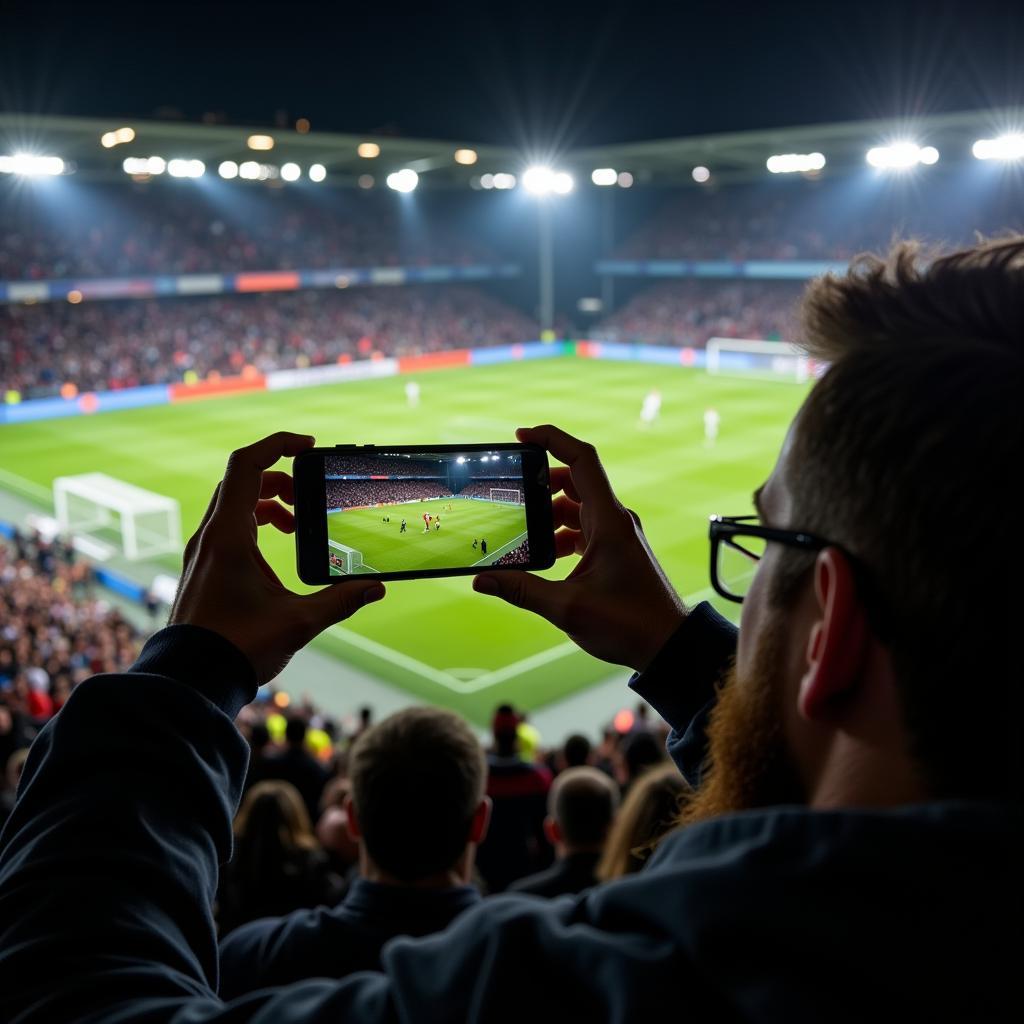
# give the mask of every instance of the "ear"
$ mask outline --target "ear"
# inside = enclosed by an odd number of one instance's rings
[[[848,557],[836,547],[828,547],[819,553],[815,567],[815,596],[817,604],[817,616],[810,633],[806,655],[806,668],[799,687],[798,708],[801,715],[811,721],[822,721],[828,719],[835,702],[857,686],[871,639],[864,610],[857,592],[853,570]]]
[[[361,838],[361,831],[351,796],[346,796],[343,806],[346,816],[346,829],[353,842],[360,842]]]
[[[553,847],[562,842],[563,836],[557,821],[550,816],[544,818],[543,827],[544,833],[548,841]]]
[[[474,814],[470,828],[469,841],[478,845],[483,842],[486,837],[491,818],[492,802],[490,798],[485,796],[481,801]]]

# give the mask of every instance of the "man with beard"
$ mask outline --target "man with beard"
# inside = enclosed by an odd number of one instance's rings
[[[657,1021],[1016,1020],[1022,900],[1021,667],[1014,630],[1023,619],[1022,552],[1012,526],[1024,440],[1024,238],[924,261],[912,245],[810,285],[803,309],[809,355],[831,364],[793,422],[773,472],[756,494],[757,517],[716,518],[711,523],[712,584],[723,597],[744,602],[739,634],[706,604],[685,607],[650,551],[638,518],[617,500],[593,447],[549,426],[518,431],[519,440],[544,445],[561,464],[551,474],[558,553],[583,557],[562,582],[511,572],[479,575],[474,587],[547,618],[592,655],[637,670],[632,685],[671,723],[670,753],[697,789],[684,826],[663,840],[643,871],[572,898],[497,897],[469,911],[438,937],[386,945],[380,972],[261,989],[227,1006],[218,999],[211,904],[245,770],[245,746],[231,719],[307,640],[385,593],[381,584],[347,580],[311,595],[292,594],[275,580],[255,545],[258,524],[292,525],[274,496],[291,494],[287,475],[269,468],[311,445],[314,439],[281,433],[235,453],[187,555],[170,627],[151,639],[131,672],[83,682],[35,742],[0,852],[0,1017],[19,1020],[274,1021]]]

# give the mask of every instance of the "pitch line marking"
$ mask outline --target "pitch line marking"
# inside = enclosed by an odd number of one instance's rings
[[[0,468],[0,483],[6,483],[9,487],[46,505],[52,507],[52,494],[49,489],[32,481],[17,475],[5,469]]]

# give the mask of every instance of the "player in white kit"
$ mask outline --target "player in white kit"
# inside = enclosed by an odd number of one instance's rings
[[[652,389],[644,398],[640,415],[640,420],[643,425],[650,425],[657,419],[660,411],[662,401],[660,391],[656,389]]]
[[[420,397],[420,386],[415,380],[409,380],[405,385],[405,392],[408,406],[414,408],[418,406]]]
[[[704,424],[705,446],[709,447],[713,446],[717,438],[720,424],[720,414],[713,408],[707,408],[704,413]]]

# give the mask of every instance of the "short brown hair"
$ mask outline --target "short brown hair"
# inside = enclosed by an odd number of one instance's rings
[[[420,707],[400,711],[367,730],[354,744],[350,761],[352,798],[368,853],[379,867],[403,881],[414,881],[453,867],[465,849],[474,815],[485,793],[486,765],[482,747],[466,723],[453,712],[436,708]]]
[[[619,804],[618,788],[611,778],[597,768],[578,766],[564,770],[555,778],[548,796],[548,814],[557,822],[565,843],[571,846],[598,846],[604,842]]]
[[[844,276],[826,276],[809,285],[802,309],[807,353],[831,364],[808,398],[795,423],[787,483],[794,498],[792,526],[820,534],[845,549],[854,559],[870,620],[891,652],[914,752],[936,796],[1021,796],[1021,656],[1013,634],[1021,620],[1022,550],[1011,518],[1018,514],[1024,440],[1024,237],[1016,236],[942,256],[909,242],[896,245],[887,257],[859,256]],[[776,599],[808,564],[806,557],[791,552]]]

